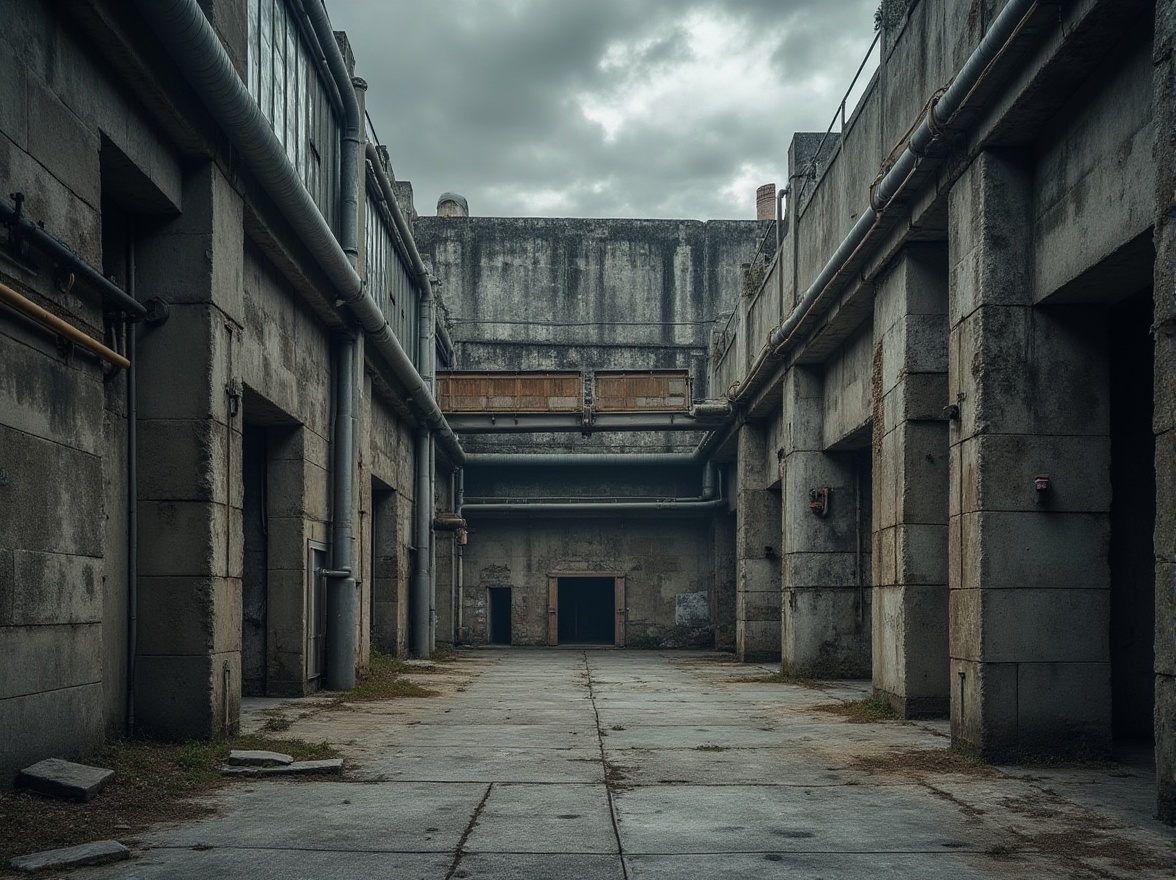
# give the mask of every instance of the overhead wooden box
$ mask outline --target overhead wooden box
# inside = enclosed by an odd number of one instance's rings
[[[688,412],[691,404],[691,380],[687,371],[658,370],[654,371],[602,371],[594,373],[594,386],[593,399],[595,410],[599,412]]]
[[[580,372],[469,372],[438,373],[438,404],[445,413],[488,412],[521,413],[578,412],[583,410],[583,378]]]

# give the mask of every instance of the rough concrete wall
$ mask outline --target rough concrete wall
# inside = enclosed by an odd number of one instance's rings
[[[825,365],[824,381],[823,444],[825,448],[833,447],[867,427],[872,414],[872,366],[874,351],[872,326],[866,324],[852,339],[845,343]]]
[[[942,413],[947,397],[947,276],[945,248],[939,247],[909,248],[876,287],[874,327],[875,331],[873,441],[873,670],[874,689],[903,717],[946,714],[949,698],[947,557],[948,429]]]
[[[1155,635],[1155,722],[1158,812],[1162,820],[1176,822],[1176,5],[1158,2],[1156,10],[1155,64],[1153,82],[1156,114],[1154,152],[1156,174],[1155,203],[1156,257],[1154,273],[1156,342],[1154,371],[1156,392],[1154,422],[1156,440],[1157,515],[1154,544],[1156,566],[1155,599],[1156,630]]]
[[[1076,307],[1051,311],[1031,308],[1031,188],[1024,154],[984,153],[968,170],[951,193],[949,395],[960,402],[960,416],[951,429],[949,560],[952,674],[952,726],[954,742],[992,755],[1038,749],[1100,752],[1110,747],[1109,596],[1109,413],[1104,315]],[[1047,496],[1035,493],[1033,479],[1038,472],[1050,473],[1054,487]]]
[[[546,645],[548,580],[549,573],[621,573],[626,575],[627,617],[627,644],[634,648],[693,648],[714,646],[714,621],[694,615],[702,608],[714,608],[714,539],[709,519],[654,515],[650,516],[559,518],[536,520],[471,519],[470,539],[465,548],[465,618],[471,642],[486,641],[487,587],[512,586],[514,645]]]
[[[415,231],[420,248],[438,276],[454,322],[453,338],[463,369],[618,369],[683,368],[695,375],[695,396],[704,395],[711,320],[732,307],[741,283],[739,265],[750,260],[762,226],[754,221],[679,221],[421,217]]]
[[[1034,181],[1034,268],[1033,285],[1037,301],[1078,279],[1085,271],[1115,254],[1151,227],[1153,222],[1152,197],[1155,171],[1151,148],[1153,141],[1153,97],[1150,76],[1152,48],[1148,33],[1140,28],[1090,77],[1051,121],[1037,145]],[[1070,292],[1070,297],[1100,297],[1103,292],[1097,289]]]
[[[748,424],[739,429],[736,489],[736,582],[735,627],[736,655],[743,662],[774,660],[780,657],[781,511],[779,464],[775,454],[774,434],[769,426]]]

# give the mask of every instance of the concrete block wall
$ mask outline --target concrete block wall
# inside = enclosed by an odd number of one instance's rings
[[[487,590],[491,587],[512,587],[512,642],[517,645],[543,645],[547,643],[548,578],[552,573],[567,574],[619,573],[626,576],[627,620],[627,645],[638,648],[713,648],[715,621],[678,623],[679,597],[702,593],[708,598],[707,606],[714,608],[714,533],[709,517],[654,514],[634,516],[470,518],[470,537],[464,549],[464,617],[470,642],[487,641]]]
[[[766,425],[746,424],[740,428],[738,438],[736,514],[736,563],[735,640],[737,657],[744,662],[775,660],[780,658],[780,580],[781,576],[779,466],[771,441],[771,433]]]
[[[876,287],[874,315],[873,404],[873,611],[872,662],[874,692],[888,701],[903,718],[947,714],[950,693],[948,659],[948,425],[942,409],[947,405],[947,271],[944,247],[908,248]]]
[[[1031,308],[1031,168],[1024,155],[989,151],[977,158],[953,189],[950,197],[949,396],[960,403],[960,418],[950,429],[949,512],[950,637],[953,741],[990,756],[1039,751],[1104,754],[1110,747],[1109,565],[1109,417],[1104,320],[1094,311],[1075,309],[1052,312]],[[1048,492],[1035,492],[1034,477],[1048,472],[1053,486]]]
[[[781,656],[783,670],[791,674],[836,677],[864,676],[870,668],[870,613],[860,565],[870,558],[868,548],[859,560],[858,503],[861,475],[858,461],[852,456],[825,452],[823,430],[824,380],[820,369],[795,366],[784,376],[783,409],[786,416],[781,459],[782,559],[782,607]],[[817,517],[810,508],[810,490],[829,488],[827,515]]]
[[[1153,91],[1155,102],[1155,233],[1156,259],[1154,265],[1155,350],[1154,373],[1155,378],[1156,500],[1157,518],[1154,537],[1156,567],[1155,590],[1155,717],[1157,800],[1159,817],[1168,822],[1176,821],[1176,223],[1176,104],[1172,97],[1176,90],[1176,6],[1167,2],[1156,4]]]

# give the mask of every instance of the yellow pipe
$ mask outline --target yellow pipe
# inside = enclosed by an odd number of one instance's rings
[[[0,300],[40,324],[79,345],[103,360],[123,369],[129,368],[130,360],[38,305],[8,286],[0,283]]]

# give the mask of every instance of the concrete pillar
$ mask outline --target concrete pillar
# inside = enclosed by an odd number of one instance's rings
[[[904,717],[947,715],[949,692],[947,556],[948,429],[942,413],[947,396],[947,292],[946,253],[942,247],[907,250],[876,290],[875,313],[873,488],[873,573],[872,642],[874,690]]]
[[[1156,689],[1155,720],[1158,816],[1166,822],[1176,822],[1176,226],[1172,221],[1176,207],[1176,61],[1176,4],[1157,3],[1154,57],[1156,194],[1155,323],[1155,396],[1154,427],[1156,438],[1157,517],[1154,538],[1156,565],[1155,609],[1156,619],[1155,654]]]
[[[779,496],[768,488],[775,480],[775,455],[771,456],[772,467],[769,475],[767,431],[764,426],[747,424],[740,429],[738,439],[736,542],[738,566],[735,609],[736,656],[743,662],[779,659],[780,654],[780,517]]]
[[[736,551],[736,515],[721,510],[714,516],[714,592],[712,618],[715,626],[715,648],[721,650],[732,650],[735,646],[735,610],[737,587],[738,559]]]
[[[169,322],[142,337],[139,349],[139,413],[138,448],[140,474],[138,658],[136,684],[137,729],[146,734],[174,738],[218,736],[236,730],[240,703],[241,583],[243,555],[240,396],[232,365],[242,266],[241,201],[213,163],[192,171],[185,184],[184,213],[141,244],[138,255],[139,289],[145,297],[160,293],[172,305]]]
[[[1077,306],[1046,308],[1031,306],[1032,175],[1017,155],[982,153],[952,189],[949,204],[949,394],[961,411],[950,429],[949,502],[949,558],[952,739],[956,745],[994,757],[1024,753],[1103,753],[1110,746],[1109,568],[1109,405],[1104,314]],[[1052,489],[1034,491],[1037,474],[1049,474]]]
[[[789,370],[784,383],[784,412],[786,423],[782,463],[782,668],[787,673],[825,677],[858,677],[868,675],[870,659],[870,620],[859,580],[858,538],[859,498],[857,455],[824,453],[822,431],[824,399],[822,375],[817,370],[799,366]],[[825,516],[818,516],[810,509],[810,491],[827,489],[829,502]]]

